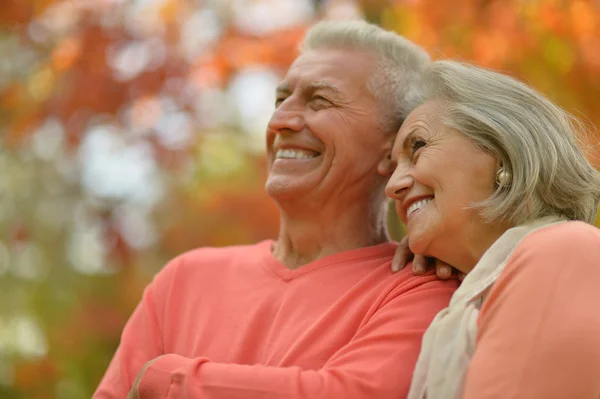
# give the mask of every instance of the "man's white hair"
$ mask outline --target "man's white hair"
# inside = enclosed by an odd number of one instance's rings
[[[377,69],[367,84],[370,91],[380,102],[379,111],[385,133],[396,133],[409,112],[416,106],[418,98],[422,95],[422,72],[430,63],[429,55],[420,47],[394,32],[387,31],[377,26],[360,20],[321,21],[309,29],[300,48],[301,52],[322,49],[351,49],[371,51],[378,58]]]

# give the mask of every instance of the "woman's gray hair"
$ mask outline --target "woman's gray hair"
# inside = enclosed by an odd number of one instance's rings
[[[495,156],[504,169],[510,171],[512,179],[508,186],[498,187],[493,195],[485,201],[476,204],[486,222],[506,221],[515,226],[542,216],[556,215],[593,224],[600,201],[600,173],[592,167],[585,157],[580,147],[579,134],[583,133],[584,125],[551,101],[526,85],[506,75],[467,64],[450,61],[436,61],[430,65],[424,76],[428,84],[421,103],[434,98],[441,105],[445,125],[461,133],[481,148]]]
[[[416,106],[416,101],[422,94],[422,73],[430,61],[429,55],[420,47],[401,36],[397,34],[361,20],[334,20],[330,21],[321,21],[309,29],[300,47],[300,52],[322,49],[353,49],[371,51],[375,56],[379,57],[377,70],[368,83],[368,87],[371,92],[380,103],[380,108],[382,123],[386,132],[396,133],[409,112]]]

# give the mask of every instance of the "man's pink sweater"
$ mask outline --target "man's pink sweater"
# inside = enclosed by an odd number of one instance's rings
[[[446,307],[458,281],[440,281],[432,274],[415,277],[409,267],[397,274],[390,273],[390,262],[396,247],[391,243],[340,253],[323,258],[294,270],[287,269],[271,255],[272,240],[255,245],[220,248],[203,248],[186,253],[168,264],[145,290],[143,298],[124,329],[120,345],[96,393],[93,398],[125,398],[144,364],[158,357],[143,374],[138,389],[140,398],[273,399],[291,398],[368,399],[404,398],[407,394],[423,334],[436,313]]]

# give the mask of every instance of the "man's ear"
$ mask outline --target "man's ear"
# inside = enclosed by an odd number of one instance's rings
[[[395,169],[396,165],[394,161],[391,158],[391,150],[387,151],[385,155],[378,164],[377,169],[378,173],[382,176],[386,177],[390,177],[393,173]]]
[[[389,134],[388,139],[385,144],[383,150],[383,156],[381,160],[378,165],[377,170],[380,175],[386,177],[390,177],[393,173],[396,167],[396,163],[392,159],[392,151],[395,138],[397,134]]]

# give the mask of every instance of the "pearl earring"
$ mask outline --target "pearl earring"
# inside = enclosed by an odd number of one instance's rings
[[[512,175],[510,171],[506,170],[502,167],[498,171],[496,175],[496,183],[497,183],[499,187],[504,187],[510,185],[512,179]]]

